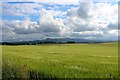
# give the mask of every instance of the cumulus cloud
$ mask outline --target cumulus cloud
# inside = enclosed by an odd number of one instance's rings
[[[3,7],[2,12],[3,15],[7,15],[20,16],[26,16],[26,14],[29,15],[35,14],[33,15],[38,14],[41,12],[39,12],[42,8],[43,6],[37,3],[24,3],[18,4],[6,3],[2,3],[2,9]]]
[[[84,37],[82,36],[87,37],[100,37],[104,39],[103,37],[107,36],[108,39],[112,38],[110,37],[113,36],[111,37],[117,36],[118,26],[118,17],[117,12],[118,14],[117,4],[115,5],[108,4],[106,3],[100,3],[94,4],[86,2],[81,2],[79,7],[77,8],[73,8],[68,11],[66,15],[68,16],[68,22],[67,27],[68,25],[71,29],[71,34],[72,32],[71,36]],[[116,37],[115,39],[117,39]],[[109,37],[111,38],[108,38]]]
[[[12,32],[16,34],[24,34],[39,33],[45,33],[56,32],[60,32],[60,28],[61,29],[59,24],[56,23],[58,23],[56,19],[56,22],[55,20],[51,18],[51,21],[49,17],[51,16],[46,16],[46,18],[44,14],[42,17],[41,15],[40,21],[36,22],[29,21],[31,20],[29,18],[25,18],[25,19],[21,21],[19,20],[15,20],[11,22],[5,21],[3,21],[2,29],[5,33],[5,30],[7,32],[11,32],[12,34]],[[48,20],[50,21],[47,21]]]
[[[13,15],[20,15],[25,16],[25,19],[21,20],[10,20],[12,21],[7,20],[3,20],[2,30],[3,34],[3,40],[9,40],[7,41],[18,40],[34,40],[43,39],[47,37],[55,38],[58,37],[63,37],[82,38],[87,38],[105,40],[117,40],[118,32],[118,14],[117,16],[118,11],[117,4],[112,5],[108,3],[96,3],[80,2],[78,7],[73,7],[68,9],[63,12],[59,10],[55,11],[57,10],[51,9],[47,10],[43,5],[35,3],[36,7],[32,5],[27,3],[23,4],[25,6],[23,7],[19,7],[22,5],[13,4],[9,4],[12,5],[11,9],[8,8],[4,6],[4,8],[6,8],[7,9],[2,12],[7,14],[6,15],[9,13]],[[38,14],[40,15],[38,20],[37,21],[33,21],[26,15],[30,15],[28,14],[32,14],[34,15]],[[64,16],[64,18],[62,17],[60,16]],[[26,7],[25,9],[23,8]],[[14,14],[12,13],[15,12]],[[17,11],[18,9],[18,13]]]
[[[54,2],[60,3],[58,2],[65,3],[69,3],[67,2],[72,3],[78,3],[78,1],[83,2],[93,1],[96,2],[118,2],[120,0],[73,0],[75,1],[71,0],[61,0],[63,1],[59,0],[43,0],[45,1],[41,0],[0,0],[3,1],[16,2],[31,2],[29,1],[38,2],[52,2],[56,3]]]
[[[87,19],[92,15],[89,14],[91,9],[91,2],[80,2],[79,7],[77,11],[78,17],[81,17],[83,19]]]
[[[45,33],[52,32],[60,32],[60,28],[58,24],[56,23],[58,23],[53,17],[53,16],[47,14],[43,14],[38,22],[41,27],[40,26],[40,30],[43,30],[41,31]],[[48,20],[48,21],[47,22],[47,20]]]
[[[108,28],[115,30],[119,29],[118,28],[118,23],[109,23]]]
[[[74,17],[78,14],[77,13],[76,11],[79,9],[77,8],[72,8],[68,10],[66,14],[68,17]]]
[[[78,1],[80,0],[5,0],[7,1],[1,0],[4,2],[37,2],[46,3],[59,4],[66,4],[64,5],[69,4],[78,4]]]
[[[6,20],[3,20],[2,23],[2,31],[3,35],[2,33],[3,40],[5,40],[6,42],[6,40],[10,41],[14,40],[12,41],[16,40],[30,40],[39,39],[43,39],[47,37],[59,37],[63,34],[60,32],[64,32],[64,23],[63,25],[62,19],[54,19],[54,17],[45,12],[46,13],[43,13],[40,17],[40,19],[36,22],[29,20],[31,19],[27,17],[23,20],[14,20],[10,22]],[[30,37],[28,38],[26,39],[26,37]],[[38,38],[35,37],[39,36]],[[37,36],[36,35],[37,33]],[[22,35],[24,36],[21,36]]]

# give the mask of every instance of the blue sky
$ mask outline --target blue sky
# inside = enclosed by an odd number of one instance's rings
[[[43,6],[46,10],[50,10],[59,11],[65,12],[69,9],[74,7],[78,7],[80,5],[74,4],[65,5],[59,4],[53,4],[41,3],[37,3]],[[2,14],[2,19],[5,20],[20,20],[24,19],[24,16],[8,15],[4,14]],[[4,4],[5,3],[5,4],[9,4],[14,5],[19,4],[23,5],[21,4],[30,4],[31,5],[36,3],[34,2],[5,2],[3,4],[4,5]],[[32,15],[34,14],[27,14],[27,16],[31,18],[32,21],[37,21],[40,14]],[[39,7],[37,7],[33,9],[37,10],[35,11],[39,10]],[[64,16],[54,16],[57,17],[64,18]],[[7,8],[4,8],[4,6],[3,7],[3,9],[5,9]]]
[[[17,0],[7,0],[2,2],[2,19],[0,19],[2,22],[2,35],[3,41],[8,41],[35,40],[44,39],[48,37],[53,38],[61,38],[65,37],[76,38],[80,38],[91,39],[98,40],[96,39],[103,40],[117,40],[118,38],[118,5],[117,1],[119,0],[96,0],[98,1],[93,0],[89,0],[85,2],[85,0],[84,1],[83,3],[83,0],[74,0],[76,1],[70,0],[66,0],[60,1],[62,0],[56,0],[56,2],[52,0],[26,0],[22,1],[22,0],[15,1]]]
[[[87,1],[100,2],[106,2],[104,1],[109,2],[118,2],[120,0],[73,0],[75,1],[71,0],[66,0],[60,1],[62,0],[56,0],[57,3],[58,1],[61,2],[59,1],[64,2],[69,2],[67,1],[75,3],[73,2],[80,2],[78,1],[84,2],[82,1]],[[45,1],[41,0],[0,0],[0,1],[9,2],[49,2],[47,1],[52,2],[55,0],[43,0]]]

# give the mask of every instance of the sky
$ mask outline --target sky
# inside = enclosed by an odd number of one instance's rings
[[[6,42],[7,41],[26,41],[39,40],[49,38],[82,38],[96,40],[117,40],[118,38],[118,12],[118,0],[1,0],[2,5],[2,11],[0,11],[1,14],[0,15],[1,16],[0,20],[2,25],[0,25],[0,32],[2,32],[2,41]]]

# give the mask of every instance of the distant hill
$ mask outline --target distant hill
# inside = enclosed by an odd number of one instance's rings
[[[39,40],[37,41],[46,42],[54,42],[58,43],[62,42],[60,43],[73,42],[77,42],[75,43],[82,42],[89,42],[89,40],[85,39],[81,39],[69,38],[60,38],[54,39],[48,38],[44,40]]]
[[[43,40],[26,41],[12,42],[2,42],[1,44],[5,45],[3,44],[10,45],[27,45],[31,44],[32,45],[41,44],[45,44],[50,43],[59,44],[72,43],[99,43],[106,42],[108,41],[96,40],[92,40],[80,38],[54,38],[56,39],[51,38],[47,38]],[[109,42],[110,42],[110,41],[109,40]]]

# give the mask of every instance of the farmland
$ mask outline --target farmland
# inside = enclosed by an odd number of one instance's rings
[[[112,42],[110,43],[89,44],[51,44],[31,45],[21,45],[15,46],[9,45],[3,45],[2,48],[2,55],[3,61],[2,66],[3,74],[3,78],[118,78],[118,43],[116,42]]]

